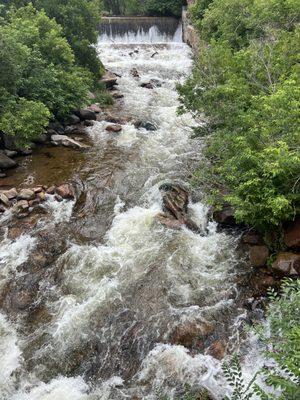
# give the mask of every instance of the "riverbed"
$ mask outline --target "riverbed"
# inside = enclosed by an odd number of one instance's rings
[[[0,247],[2,313],[0,317],[1,352],[0,399],[26,400],[181,399],[186,383],[196,390],[206,387],[215,399],[221,399],[228,391],[222,374],[220,357],[211,350],[218,345],[222,356],[241,346],[240,322],[246,311],[242,308],[238,283],[245,273],[245,266],[237,252],[238,235],[220,231],[217,225],[209,216],[201,188],[191,188],[190,179],[201,158],[202,142],[191,138],[196,122],[190,114],[178,115],[177,83],[184,81],[191,69],[192,55],[189,47],[177,39],[165,41],[156,34],[146,43],[140,43],[140,33],[120,42],[99,39],[98,50],[105,67],[119,75],[118,89],[124,96],[118,106],[118,116],[127,120],[120,133],[107,133],[108,121],[96,122],[87,130],[92,147],[78,160],[73,156],[61,165],[66,169],[62,179],[68,177],[76,187],[77,200],[58,203],[50,199],[44,205],[44,214],[12,238],[4,228],[14,225],[9,214],[2,217],[2,240]],[[184,228],[174,231],[160,224],[155,217],[162,209],[162,200],[159,188],[164,183],[177,183],[190,191],[189,214],[200,230],[196,233]],[[136,127],[133,121],[152,124],[155,130]],[[39,167],[33,163],[24,174],[34,176]],[[153,81],[153,89],[144,88],[141,84]],[[37,179],[44,179],[41,172]]]

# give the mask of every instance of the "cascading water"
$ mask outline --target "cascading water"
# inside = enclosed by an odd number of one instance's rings
[[[218,231],[216,223],[208,221],[208,208],[199,201],[201,193],[193,190],[189,212],[201,233],[194,233],[186,228],[176,231],[167,229],[154,219],[161,209],[160,185],[165,182],[187,183],[201,156],[201,142],[190,138],[194,122],[191,115],[177,116],[178,102],[175,85],[186,77],[191,67],[190,49],[184,43],[146,44],[153,40],[139,35],[140,44],[130,45],[129,35],[118,44],[107,44],[101,35],[98,48],[101,58],[106,66],[120,75],[119,88],[124,95],[124,103],[118,112],[131,120],[149,122],[158,129],[153,131],[135,127],[132,122],[125,123],[120,134],[108,134],[105,129],[109,122],[97,122],[88,130],[95,146],[86,153],[86,163],[75,179],[81,188],[81,204],[47,202],[45,207],[48,212],[35,229],[15,239],[4,238],[0,246],[1,286],[6,305],[0,317],[0,398],[7,400],[79,400],[158,399],[165,395],[170,399],[180,399],[184,384],[207,388],[216,399],[221,399],[227,392],[219,361],[204,352],[216,340],[224,340],[229,350],[239,345],[237,317],[242,313],[237,300],[236,276],[244,273],[235,252],[236,238]],[[178,336],[183,328],[198,330],[199,340],[186,347],[179,343]],[[10,309],[19,304],[33,287],[36,292],[29,310],[19,307],[15,314]],[[155,78],[155,89],[141,88],[141,83]],[[138,70],[141,81],[131,75],[132,67]],[[38,267],[44,256],[47,261],[41,271]]]

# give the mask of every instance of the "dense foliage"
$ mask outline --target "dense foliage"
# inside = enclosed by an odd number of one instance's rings
[[[237,356],[234,357],[228,366],[227,362],[223,364],[224,373],[233,390],[230,400],[248,400],[256,396],[262,400],[292,400],[300,398],[300,316],[299,312],[300,306],[300,280],[294,281],[288,280],[283,283],[281,294],[270,291],[270,303],[267,313],[267,324],[261,325],[257,330],[260,339],[266,346],[265,356],[275,361],[277,365],[269,368],[265,367],[256,374],[247,385],[244,381],[239,361]],[[265,386],[272,390],[263,389],[256,379],[260,376],[264,380]]]
[[[187,2],[181,0],[104,0],[104,9],[114,15],[139,15],[162,16],[175,16],[177,17],[181,15],[182,6]]]
[[[35,6],[27,1],[15,0],[13,6],[2,8],[2,18],[0,22],[0,130],[15,137],[20,144],[24,145],[41,133],[51,117],[62,118],[72,110],[81,106],[87,101],[88,92],[94,88],[101,75],[102,66],[91,44],[96,41],[96,25],[99,18],[99,10],[96,6],[98,1],[67,0],[63,1],[35,1]]]
[[[197,0],[191,9],[191,16],[199,31],[200,39],[200,53],[191,76],[183,86],[178,86],[182,104],[181,111],[189,110],[206,121],[204,125],[198,128],[196,134],[206,136],[206,161],[197,174],[197,179],[201,181],[205,175],[214,200],[226,201],[235,207],[237,220],[257,227],[262,230],[273,229],[285,220],[292,219],[299,210],[300,143],[299,120],[300,93],[299,86],[299,52],[300,48],[299,5],[296,0]]]

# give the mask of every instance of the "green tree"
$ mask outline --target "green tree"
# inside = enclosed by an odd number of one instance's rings
[[[202,43],[200,53],[191,76],[184,85],[178,87],[182,104],[181,111],[190,110],[195,114],[206,118],[207,123],[196,130],[197,134],[207,136],[205,152],[208,168],[197,172],[197,179],[204,182],[203,173],[210,174],[210,185],[209,189],[215,201],[226,201],[235,207],[237,220],[256,227],[263,231],[280,227],[283,221],[293,218],[299,211],[300,203],[299,188],[300,160],[299,107],[300,103],[299,78],[300,31],[297,25],[296,5],[294,1],[285,2],[279,1],[253,0],[248,2],[233,0],[214,0],[208,4],[198,0],[192,10],[193,15],[197,20]]]
[[[44,11],[38,11],[31,5],[18,9],[8,11],[5,21],[0,27],[0,54],[3,61],[0,65],[0,97],[1,101],[0,116],[0,129],[10,135],[14,135],[19,142],[23,144],[42,132],[43,127],[47,125],[50,116],[62,117],[67,114],[73,109],[79,107],[86,101],[88,91],[92,84],[91,74],[86,70],[76,66],[73,52],[64,35],[62,29],[54,19],[49,19]]]

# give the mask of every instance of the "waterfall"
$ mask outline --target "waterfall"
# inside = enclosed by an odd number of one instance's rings
[[[126,44],[149,43],[169,43],[174,42],[178,43],[182,42],[182,25],[181,21],[174,18],[138,17],[139,18],[119,17],[104,18],[100,26],[100,36],[99,41],[102,43],[122,43]]]

